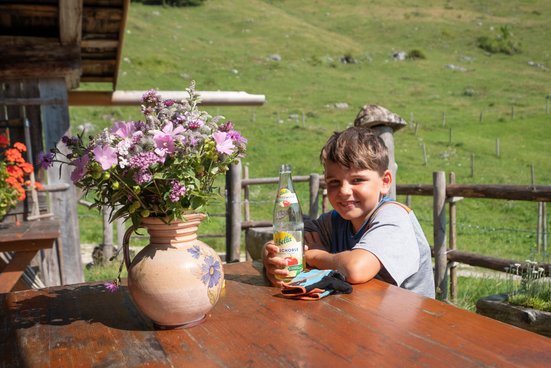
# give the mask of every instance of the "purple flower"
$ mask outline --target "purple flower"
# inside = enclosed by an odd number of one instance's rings
[[[110,292],[112,292],[112,293],[117,291],[119,287],[116,282],[112,281],[110,282],[106,282],[103,284],[106,289]]]
[[[195,120],[188,122],[188,129],[193,130],[201,128],[204,124],[204,122],[203,121],[198,119],[199,120]]]
[[[149,181],[153,178],[152,174],[146,170],[140,170],[134,174],[133,178],[136,182],[138,184],[143,184]]]
[[[202,270],[203,274],[201,278],[202,282],[210,288],[211,288],[217,285],[221,279],[222,274],[221,273],[221,266],[219,262],[215,260],[212,256],[205,257],[205,262],[202,266]]]
[[[84,175],[86,171],[86,167],[89,161],[89,159],[88,154],[86,154],[81,157],[76,159],[77,160],[72,161],[72,163],[75,167],[75,168],[71,174],[71,180],[75,183],[79,181]]]
[[[175,102],[172,100],[165,100],[164,103],[165,106],[168,107],[172,106]]]
[[[231,154],[233,153],[234,145],[231,138],[230,138],[226,132],[217,132],[213,133],[213,139],[214,139],[216,143],[216,150],[220,153],[227,154]]]
[[[39,163],[40,165],[43,169],[47,169],[53,165],[55,155],[51,152],[46,153],[44,152],[40,152],[38,156]]]
[[[165,159],[158,156],[153,152],[144,152],[130,158],[129,163],[130,167],[142,171],[149,169],[150,166],[157,163],[163,163]]]
[[[193,247],[188,249],[187,251],[191,254],[194,259],[199,259],[199,257],[201,253],[199,246],[195,245]]]
[[[229,132],[233,130],[233,123],[230,121],[227,122],[219,126],[218,130],[222,132]]]
[[[230,137],[232,141],[242,143],[247,143],[247,139],[242,136],[241,135],[238,131],[232,130],[227,133],[229,137]]]
[[[134,133],[135,129],[135,123],[133,122],[116,122],[110,130],[111,133],[123,139],[124,139],[130,136]]]
[[[107,170],[117,163],[117,154],[115,149],[109,146],[98,146],[93,149],[94,158],[101,166],[103,170]]]
[[[171,190],[169,196],[170,200],[173,202],[178,202],[181,198],[181,197],[185,195],[186,191],[186,189],[184,185],[179,182],[175,180],[171,180]]]

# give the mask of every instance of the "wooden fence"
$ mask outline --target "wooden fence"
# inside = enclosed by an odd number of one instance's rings
[[[546,239],[547,234],[545,202],[551,202],[551,186],[527,185],[528,186],[513,185],[456,184],[454,174],[450,173],[446,184],[446,172],[434,172],[432,184],[397,184],[396,189],[397,194],[409,196],[433,196],[433,229],[434,243],[432,247],[435,264],[435,280],[437,288],[437,298],[448,299],[448,280],[450,297],[454,301],[457,291],[457,279],[455,269],[456,262],[503,272],[507,266],[518,261],[487,256],[456,250],[456,203],[463,198],[475,198],[516,200],[540,202],[538,225],[538,239]],[[271,226],[271,221],[254,221],[250,220],[249,201],[249,187],[253,185],[274,184],[278,183],[279,178],[248,178],[247,170],[242,170],[241,164],[233,165],[227,176],[226,184],[227,196],[226,223],[226,262],[235,262],[240,259],[241,231],[251,228]],[[323,177],[318,174],[312,174],[308,176],[293,176],[293,182],[309,182],[309,215],[313,218],[317,217],[320,201],[324,212],[327,206]],[[550,264],[543,265],[546,275],[550,275]],[[446,206],[448,205],[449,223],[446,214]],[[246,217],[242,220],[242,211]],[[241,202],[242,195],[244,200],[243,206]]]

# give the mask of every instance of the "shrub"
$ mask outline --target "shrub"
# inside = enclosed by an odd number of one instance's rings
[[[493,54],[498,53],[503,53],[508,55],[512,55],[521,52],[521,47],[520,42],[516,39],[508,25],[500,27],[500,33],[494,37],[482,36],[477,39],[477,46],[488,52]]]
[[[412,60],[419,59],[426,59],[426,58],[424,54],[421,50],[415,49],[412,50],[407,53],[407,58]]]

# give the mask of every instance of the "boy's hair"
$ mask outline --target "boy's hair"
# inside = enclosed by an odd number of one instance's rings
[[[320,156],[321,163],[325,166],[327,161],[331,161],[347,168],[357,168],[376,171],[382,176],[388,168],[389,161],[388,150],[382,139],[374,133],[371,129],[358,126],[353,126],[341,132],[336,132],[330,137],[321,151]]]

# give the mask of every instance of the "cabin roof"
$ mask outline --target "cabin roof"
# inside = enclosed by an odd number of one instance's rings
[[[68,89],[75,89],[83,82],[97,82],[111,84],[112,90],[116,89],[120,63],[124,32],[130,0],[0,0],[0,80],[57,77],[65,78]]]

